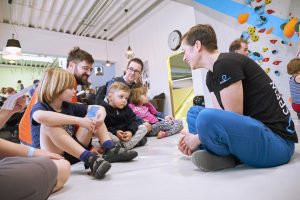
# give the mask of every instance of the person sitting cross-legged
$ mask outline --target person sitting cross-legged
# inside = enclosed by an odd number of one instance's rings
[[[33,107],[31,113],[31,121],[32,133],[40,134],[40,140],[41,148],[49,151],[55,153],[62,155],[73,164],[80,161],[84,162],[86,167],[91,167],[92,175],[96,178],[102,178],[111,166],[110,162],[128,161],[133,159],[137,156],[137,152],[133,151],[129,151],[119,146],[115,146],[111,139],[103,122],[106,115],[104,107],[98,107],[97,110],[91,109],[92,113],[88,113],[88,105],[70,103],[72,97],[75,91],[73,88],[75,77],[69,72],[60,68],[50,68],[45,73],[37,89],[38,95],[38,102]],[[91,146],[91,139],[94,134],[102,144],[104,151],[105,160],[95,155],[88,150]],[[75,125],[80,126],[77,130]]]

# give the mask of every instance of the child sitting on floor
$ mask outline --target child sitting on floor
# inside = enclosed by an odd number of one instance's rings
[[[300,58],[294,58],[288,63],[287,68],[287,73],[291,75],[293,75],[292,76],[289,81],[290,90],[292,102],[292,107],[295,112],[300,113]],[[299,115],[298,113],[298,117],[299,119]]]
[[[146,137],[144,137],[147,133],[147,128],[144,124],[140,125],[137,120],[136,116],[132,110],[128,106],[128,98],[130,94],[130,90],[128,86],[121,82],[115,82],[108,88],[108,92],[106,97],[108,102],[103,101],[101,104],[106,110],[107,115],[105,119],[105,123],[108,129],[108,131],[112,133],[112,138],[114,142],[119,143],[127,149],[131,149],[136,146],[142,146],[146,144]]]
[[[148,100],[147,95],[147,88],[145,87],[138,87],[136,88],[132,88],[130,93],[129,102],[129,106],[137,116],[141,118],[145,121],[147,121],[152,125],[152,129],[150,133],[148,134],[151,136],[157,136],[157,138],[161,138],[165,137],[170,136],[177,133],[183,129],[183,125],[181,120],[176,120],[171,116],[167,116],[163,119],[157,116],[160,114],[155,108]]]
[[[95,178],[102,178],[112,165],[108,162],[128,161],[133,159],[137,156],[137,152],[133,151],[129,151],[119,146],[115,146],[108,133],[104,121],[106,115],[104,107],[88,107],[87,105],[70,103],[75,91],[74,88],[75,79],[74,75],[60,68],[50,68],[45,73],[38,87],[38,102],[34,105],[30,115],[31,119],[31,124],[32,134],[39,136],[41,149],[62,155],[72,164],[80,161],[84,162],[85,166],[91,168],[92,174]],[[105,150],[104,154],[101,158],[95,155],[86,149],[91,147],[91,138],[95,133]],[[77,131],[75,125],[79,126]],[[87,112],[89,108],[89,114]]]

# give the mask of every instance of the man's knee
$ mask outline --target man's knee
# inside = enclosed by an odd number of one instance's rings
[[[69,178],[71,169],[70,167],[70,163],[66,160],[65,159],[62,159],[58,160],[53,160],[57,168],[58,172],[57,177],[57,181],[55,186],[53,190],[53,192],[60,190]]]

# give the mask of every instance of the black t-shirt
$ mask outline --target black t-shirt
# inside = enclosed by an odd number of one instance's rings
[[[220,91],[232,84],[241,80],[243,85],[244,105],[244,115],[249,116],[260,121],[270,128],[274,132],[280,135],[282,138],[287,139],[293,142],[298,142],[297,134],[296,134],[293,121],[291,119],[289,111],[287,107],[275,85],[270,78],[261,68],[258,64],[251,59],[240,54],[234,53],[221,53],[213,67],[213,72],[209,71],[206,78],[206,83],[209,91],[214,93],[221,107],[223,108],[222,101],[220,97]]]
[[[41,124],[35,121],[32,117],[34,112],[39,110],[56,112],[51,106],[46,103],[37,102],[33,107],[30,114],[31,127],[32,139],[32,144],[31,146],[38,148],[40,147],[40,128]],[[59,113],[63,114],[75,116],[80,117],[85,117],[87,113],[87,110],[88,106],[83,104],[75,104],[67,102],[63,102],[62,107],[62,111]],[[76,129],[74,124],[69,124],[71,125],[64,125],[64,129],[69,129],[70,133],[75,131],[75,129]]]

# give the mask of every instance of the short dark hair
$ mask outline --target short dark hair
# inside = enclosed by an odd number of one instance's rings
[[[293,75],[298,73],[300,70],[300,58],[295,58],[291,60],[290,61],[287,66],[287,72],[289,75]]]
[[[205,47],[208,52],[212,52],[218,49],[217,43],[217,39],[216,34],[212,26],[208,24],[199,24],[189,29],[189,31],[183,35],[182,40],[186,40],[188,44],[192,46],[193,45],[197,42],[195,41],[200,41],[203,46]]]
[[[141,65],[141,71],[143,71],[144,65],[141,59],[137,58],[134,58],[130,59],[127,65],[127,68],[129,66],[131,62],[133,62],[137,63]]]
[[[74,47],[69,53],[68,55],[67,62],[67,67],[68,67],[70,62],[74,62],[78,63],[84,61],[85,61],[90,64],[93,64],[94,62],[94,60],[91,54],[90,54],[84,50],[83,50],[78,47]]]
[[[235,40],[231,43],[229,48],[229,52],[235,52],[235,51],[240,49],[241,47],[241,43],[249,44],[248,43],[247,41],[243,41],[242,39],[237,39]]]

